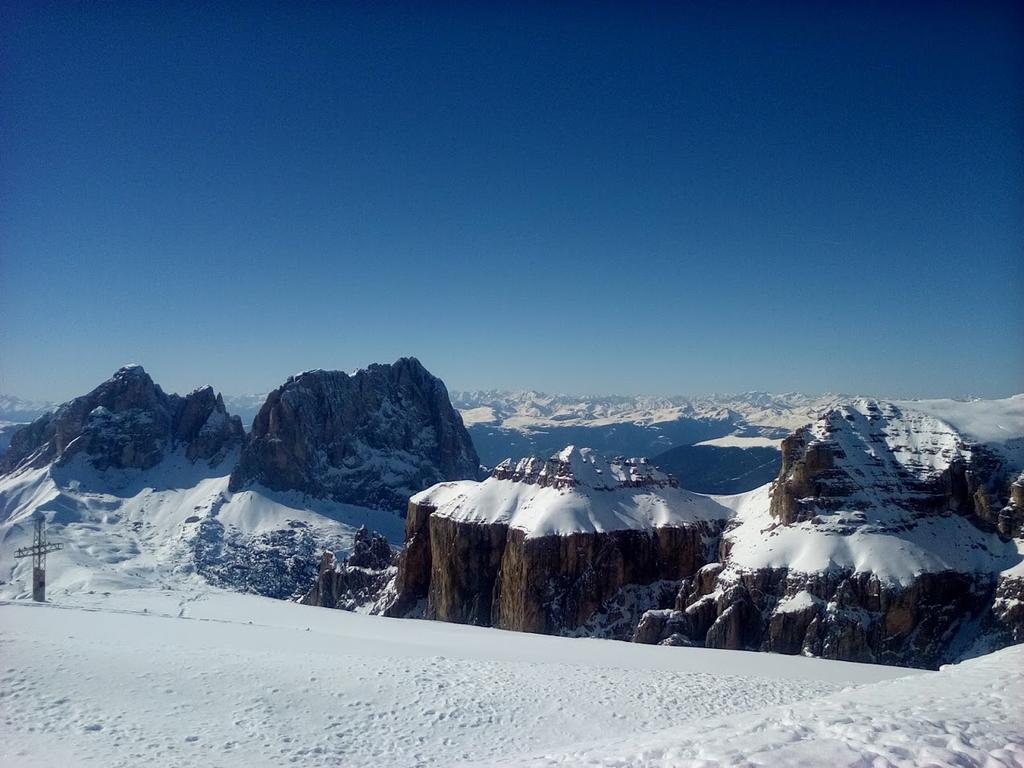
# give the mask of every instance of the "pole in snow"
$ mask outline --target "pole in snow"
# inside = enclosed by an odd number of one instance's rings
[[[15,553],[15,558],[23,558],[31,556],[33,560],[33,577],[32,581],[33,589],[33,600],[39,602],[45,602],[45,574],[46,554],[63,549],[63,544],[46,542],[45,518],[41,513],[37,513],[34,518],[35,522],[33,542],[32,546],[20,548]]]

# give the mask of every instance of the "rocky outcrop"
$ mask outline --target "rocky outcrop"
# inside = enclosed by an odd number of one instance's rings
[[[410,495],[443,480],[475,478],[479,470],[478,458],[458,413],[452,408],[444,385],[413,358],[404,358],[391,365],[374,365],[350,375],[339,371],[311,371],[294,376],[270,394],[256,417],[229,486],[234,492],[255,483],[277,491],[295,490],[314,497],[379,508],[403,510]]]
[[[97,469],[151,469],[174,450],[182,449],[189,460],[216,463],[241,444],[244,434],[240,420],[226,413],[222,397],[207,386],[184,396],[165,393],[140,366],[128,366],[120,369],[108,380],[88,394],[70,401],[26,426],[15,434],[0,464],[0,474],[24,467],[41,467],[51,463],[59,466],[82,454]]]
[[[477,524],[429,514],[426,531],[417,531],[407,544],[399,563],[396,601],[389,614],[403,615],[425,598],[424,618],[540,633],[567,634],[587,623],[626,587],[678,579],[692,574],[706,562],[707,542],[717,532],[715,523],[696,523],[690,526],[662,527],[648,531],[626,530],[529,537],[525,531],[502,524]],[[424,510],[410,510],[410,521]]]
[[[987,614],[995,596],[996,576],[953,572],[923,573],[909,584],[887,584],[870,573],[832,572],[805,574],[776,569],[735,574],[716,564],[712,579],[683,580],[674,609],[645,615],[633,637],[636,642],[695,645],[713,648],[754,650],[807,655],[841,660],[934,668],[956,658],[964,644],[958,633],[969,633]]]
[[[953,512],[969,518],[979,527],[1011,535],[1012,521],[1000,522],[1000,512],[1012,494],[1007,471],[1002,458],[984,446],[968,443],[948,425],[920,414],[909,413],[892,404],[868,400],[828,411],[815,423],[797,430],[782,441],[783,462],[773,490],[770,512],[783,526],[815,519],[840,510],[869,514],[872,508],[887,507],[902,514],[890,515],[896,529],[918,517]],[[850,524],[856,527],[861,522],[851,517]]]
[[[521,631],[556,633],[570,631],[586,623],[622,590],[630,585],[644,585],[666,580],[677,580],[693,574],[706,562],[706,542],[720,531],[716,523],[699,522],[691,525],[658,527],[649,531],[623,530],[598,533],[579,532],[564,536],[528,537],[524,531],[515,528],[509,531],[501,561],[500,579],[496,581],[492,606],[491,625]]]
[[[387,540],[381,535],[362,526],[354,534],[351,551],[344,561],[338,563],[334,552],[325,552],[322,556],[316,580],[312,589],[300,600],[303,604],[354,611],[359,610],[375,612],[374,607],[395,575],[395,554]]]
[[[1001,536],[1024,539],[1024,472],[1010,485],[1007,504],[1001,509],[996,517],[995,525]]]
[[[600,519],[602,504],[621,512],[625,519],[630,504],[680,497],[682,505],[691,499],[678,489],[676,481],[643,461],[620,459],[604,464],[585,451],[569,449],[552,458],[501,462],[485,483],[451,484],[413,498],[408,510],[405,547],[400,557],[392,615],[421,615],[428,618],[534,632],[567,634],[592,623],[626,588],[682,579],[696,572],[707,560],[722,526],[722,519],[671,520],[656,526],[614,528],[611,523],[587,529],[564,521],[557,510],[561,504],[589,520]],[[570,531],[545,535],[542,520],[531,530],[515,520],[516,511],[540,503],[544,497],[553,513]],[[519,506],[491,519],[476,504],[518,494]]]
[[[1020,561],[1017,548],[1005,539],[1015,534],[1012,492],[1004,460],[991,449],[965,440],[945,422],[886,403],[860,401],[831,410],[813,424],[798,430],[782,441],[783,464],[763,517],[754,510],[738,517],[720,542],[720,562],[681,582],[675,606],[646,614],[633,634],[636,641],[811,655],[846,660],[929,667],[957,659],[982,637],[999,644],[1024,635],[1024,617],[1016,597],[1021,580],[1000,576],[1001,569]],[[905,542],[880,559],[874,548],[902,538]],[[962,571],[940,566],[952,562],[963,562]],[[799,558],[804,568],[786,567],[785,563]],[[808,569],[817,556],[821,569]]]

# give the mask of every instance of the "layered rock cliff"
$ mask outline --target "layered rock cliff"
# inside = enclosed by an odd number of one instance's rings
[[[458,413],[451,406],[446,387],[413,358],[404,358],[391,365],[372,365],[351,375],[338,371],[310,371],[294,376],[270,394],[256,418],[230,482],[232,492],[257,484],[276,491],[297,491],[319,498],[384,509],[403,510],[410,495],[443,480],[476,478],[480,461]]]
[[[604,460],[589,450],[569,448],[547,461],[535,459],[502,462],[485,482],[445,483],[414,497],[409,504],[405,548],[400,556],[391,615],[422,615],[429,618],[535,632],[570,633],[593,619],[624,588],[687,577],[703,565],[729,511],[709,499],[679,489],[675,480],[642,460]]]
[[[227,414],[222,397],[209,387],[198,389],[185,396],[165,393],[139,365],[120,368],[110,379],[87,394],[74,399],[27,425],[14,434],[0,464],[0,475],[27,467],[60,466],[81,454],[98,470],[117,469],[151,469],[175,450],[182,449],[189,460],[217,463],[242,442],[244,433],[240,420]]]
[[[860,401],[835,409],[783,441],[783,466],[773,486],[736,498],[736,515],[719,544],[719,562],[681,583],[673,606],[645,614],[634,635],[636,641],[796,653],[848,660],[933,667],[983,648],[1019,641],[1024,634],[1019,602],[1022,547],[1014,521],[1010,465],[997,449],[972,443],[942,420],[887,403]]]

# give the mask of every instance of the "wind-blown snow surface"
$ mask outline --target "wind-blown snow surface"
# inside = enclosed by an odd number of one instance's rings
[[[514,633],[451,624],[365,616],[207,589],[196,591],[127,590],[106,596],[81,594],[52,604],[0,603],[0,707],[4,736],[0,743],[0,764],[7,766],[254,766],[296,764],[307,766],[449,766],[465,762],[488,765],[513,756],[560,750],[611,736],[653,740],[666,727],[727,715],[744,730],[757,710],[819,698],[846,688],[917,673],[905,669],[739,652],[670,648]],[[978,707],[971,707],[963,717],[977,718]]]
[[[1003,541],[995,534],[982,531],[958,515],[924,518],[898,532],[881,531],[870,525],[863,525],[851,531],[843,530],[841,525],[831,526],[804,522],[780,527],[769,512],[769,485],[755,491],[735,496],[715,497],[718,503],[734,507],[737,525],[725,534],[730,543],[729,567],[740,572],[771,568],[785,568],[798,573],[814,573],[837,569],[873,573],[882,583],[907,584],[920,574],[953,571],[967,573],[1008,571],[1020,566],[1024,557],[1024,548],[1017,540]]]

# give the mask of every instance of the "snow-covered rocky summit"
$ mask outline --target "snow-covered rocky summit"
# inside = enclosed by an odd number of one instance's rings
[[[602,533],[619,530],[646,530],[657,527],[686,525],[696,521],[725,519],[731,512],[710,498],[681,489],[675,478],[657,469],[644,458],[604,458],[591,449],[570,446],[548,459],[533,458],[502,461],[485,481],[442,483],[412,497],[412,506],[434,509],[433,514],[463,523],[502,524],[524,532],[528,538],[579,533]]]
[[[452,408],[444,383],[429,373],[416,358],[403,358],[390,365],[377,364],[349,375],[340,371],[308,371],[292,377],[268,395],[254,422],[231,480],[231,490],[236,491],[258,485],[278,491],[296,491],[318,498],[383,509],[402,510],[411,495],[439,481],[477,477],[480,462],[458,413]]]
[[[59,467],[81,453],[95,469],[150,469],[179,447],[191,461],[203,460],[216,464],[241,443],[244,433],[239,419],[228,415],[222,398],[209,387],[200,388],[185,396],[165,393],[139,365],[125,366],[89,393],[74,399],[45,414],[14,434],[0,464],[0,475],[27,467],[38,468],[54,462]]]
[[[720,560],[681,585],[673,608],[645,615],[636,636],[645,641],[782,651],[862,661],[933,666],[961,655],[1024,640],[1023,510],[1012,493],[1020,468],[1006,449],[1024,429],[1010,408],[1004,415],[1005,435],[986,443],[966,438],[965,433],[932,413],[913,410],[912,405],[859,400],[837,407],[783,441],[783,464],[778,480],[763,489],[719,500],[735,508],[736,516],[721,539]]]
[[[731,511],[711,498],[683,490],[674,479],[641,459],[604,459],[591,450],[569,447],[547,460],[504,461],[482,482],[443,483],[411,498],[407,518],[405,547],[399,561],[392,615],[422,615],[433,618],[521,630],[562,633],[574,631],[592,619],[603,603],[629,587],[682,578],[695,572],[712,557],[710,545]]]

